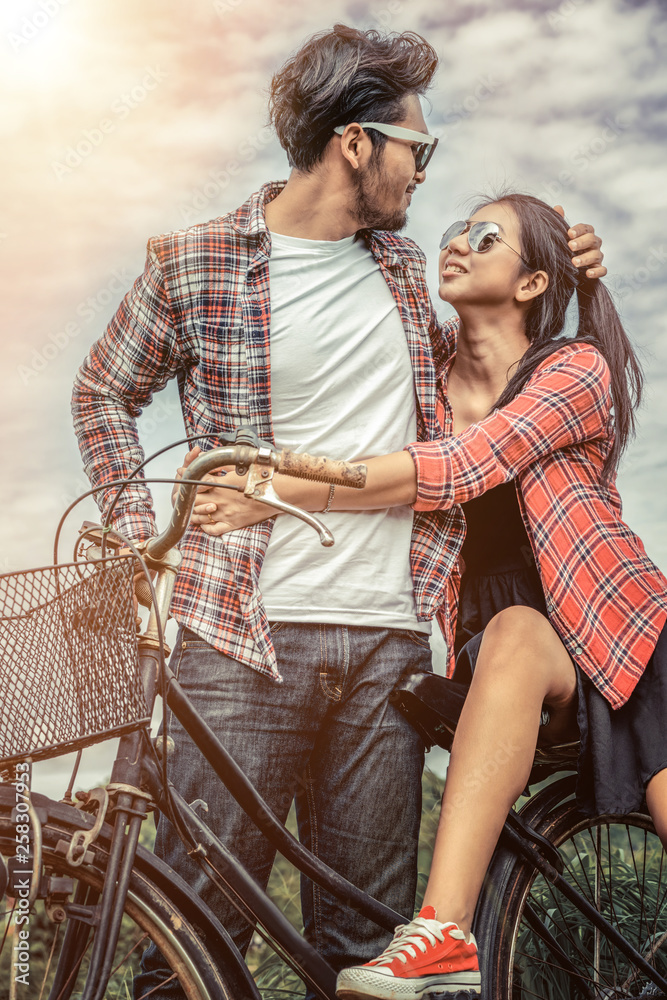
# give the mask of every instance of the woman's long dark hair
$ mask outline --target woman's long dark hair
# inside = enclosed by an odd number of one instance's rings
[[[498,196],[478,204],[475,211],[493,204],[505,204],[511,207],[519,220],[521,252],[530,265],[520,264],[523,271],[545,270],[550,282],[544,293],[534,299],[526,315],[526,332],[530,345],[495,406],[502,407],[511,401],[522,389],[538,365],[550,355],[572,341],[562,336],[567,306],[576,288],[580,320],[574,341],[593,344],[604,357],[610,369],[615,431],[613,445],[605,460],[602,472],[604,482],[610,480],[616,472],[622,452],[635,430],[635,411],[641,400],[644,374],[608,291],[599,279],[589,279],[572,264],[567,232],[569,226],[557,212],[543,201],[529,195],[504,192]]]

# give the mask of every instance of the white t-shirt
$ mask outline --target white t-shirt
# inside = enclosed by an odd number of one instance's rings
[[[272,421],[277,446],[347,460],[399,451],[416,437],[414,382],[407,342],[399,311],[378,265],[366,245],[354,236],[337,241],[314,241],[273,234],[270,262],[271,312],[270,348]],[[269,620],[344,624],[414,629],[428,633],[430,624],[417,622],[409,557],[413,512],[408,506],[374,511],[328,513],[321,516],[335,536],[335,546],[323,548],[314,530],[292,516],[277,517],[260,575],[260,586]]]

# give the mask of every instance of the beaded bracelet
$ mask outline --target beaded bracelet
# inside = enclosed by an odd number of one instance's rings
[[[325,507],[320,513],[326,513],[330,511],[331,507],[334,497],[335,489],[335,485],[331,484],[330,486],[328,498],[327,503]]]

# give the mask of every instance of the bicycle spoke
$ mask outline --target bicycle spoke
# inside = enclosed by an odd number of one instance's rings
[[[642,888],[639,894],[639,900],[641,908],[638,924],[637,941],[637,949],[643,953],[642,944],[642,916],[646,927],[647,936],[650,936],[648,922],[648,918],[646,914],[644,903],[644,882],[642,879]],[[636,879],[639,883],[639,873],[637,867],[635,854],[628,824],[625,825],[627,834],[629,847]]]
[[[647,831],[644,831],[644,848],[642,858],[642,885],[641,894],[642,904],[644,908],[646,896],[646,873],[647,851]],[[645,917],[646,920],[646,927],[649,941],[651,937],[649,926],[648,912]],[[629,834],[629,828],[626,823],[626,828]]]
[[[31,920],[35,920],[37,926],[43,927],[44,941],[43,959],[37,965],[34,959],[31,968],[34,980],[35,1000],[42,1000],[53,991],[63,948],[65,924],[55,923],[48,919],[43,904],[39,903],[31,912]],[[137,962],[136,958],[149,939],[149,935],[136,926],[127,925],[127,933],[131,933],[131,938],[126,938],[125,952],[115,965],[109,976],[110,989],[108,996],[125,996],[127,987],[133,977]],[[87,936],[77,944],[55,999],[66,996],[79,997],[87,974],[87,962],[95,936],[87,927]]]
[[[622,861],[618,854],[616,823],[600,823],[583,831],[586,841],[582,844],[580,834],[573,834],[567,844],[560,846],[567,859],[564,871],[568,881],[595,905],[617,927],[637,942],[637,949],[651,964],[655,964],[667,941],[667,931],[662,935],[662,908],[667,902],[667,887],[663,886],[664,852],[659,853],[659,871],[654,875],[651,860],[658,866],[658,857],[651,855],[652,843],[646,830],[635,830],[627,823],[617,824],[626,839],[632,857]],[[577,967],[578,975],[593,988],[607,990],[606,996],[627,997],[629,989],[637,983],[639,993],[647,981],[605,937],[604,932],[583,921],[576,908],[572,911],[557,891],[541,876],[533,882],[530,900],[536,912]],[[516,954],[528,969],[538,967],[545,982],[555,975],[554,985],[571,979],[570,973],[549,950],[548,943],[542,942],[529,928],[528,937],[517,943]],[[520,976],[519,985],[525,996],[553,997],[562,993],[535,993]]]
[[[647,960],[649,960],[654,957],[658,950],[667,940],[667,931],[665,931],[660,938],[656,940],[649,951],[645,956]],[[623,989],[627,990],[630,986],[639,976],[639,970],[634,970],[630,977],[621,985]]]
[[[545,882],[553,900],[558,908],[562,918],[562,925],[557,923],[542,900],[531,897],[531,905],[540,907],[547,921],[551,922],[561,933],[567,940],[570,946],[576,953],[586,968],[592,967],[591,956],[583,951],[581,946],[572,934],[568,925],[567,919],[551,886]],[[582,978],[588,979],[592,982],[596,981],[592,977],[592,976],[581,971]],[[547,964],[545,960],[540,958],[539,960],[543,961]],[[604,985],[611,985],[609,982]]]
[[[590,839],[595,858],[596,872],[603,875],[602,869],[601,869],[599,853],[593,836],[591,828],[586,831]],[[611,892],[605,878],[605,887],[609,898],[611,901]],[[595,895],[592,896],[591,902],[595,903]],[[595,826],[596,834],[599,830],[599,826]],[[615,920],[615,913],[614,918]]]
[[[7,918],[5,927],[1,942],[0,943],[0,953],[4,948],[5,942],[9,932],[9,930],[17,904],[16,900],[14,900],[12,907],[4,912],[3,916]]]
[[[148,940],[148,935],[144,934],[132,947],[121,960],[112,970],[111,975],[112,976],[120,969],[123,964],[125,964],[130,957],[142,943]]]
[[[656,905],[655,920],[653,928],[653,936],[655,936],[657,931],[659,916],[663,909],[667,901],[667,885],[665,888],[665,892],[660,897],[660,888],[662,884],[662,879],[664,856],[664,851],[660,858],[660,865],[657,879],[656,892]]]
[[[158,990],[162,990],[166,985],[176,980],[176,973],[171,976],[152,988],[147,992],[142,994],[136,1000],[146,1000]]]
[[[574,837],[572,842],[576,852],[579,865],[588,887],[588,899],[594,899],[594,892],[589,880],[587,871],[579,849],[578,839]],[[566,866],[567,871],[572,877],[577,887],[582,893],[582,895],[586,895],[583,887],[573,873],[573,868],[572,870],[570,861]]]
[[[665,890],[659,901],[656,912],[656,928],[659,915],[667,904],[667,883],[666,881]],[[662,882],[662,877],[664,857],[664,851],[661,856],[660,871],[658,881],[659,886]]]
[[[54,1000],[58,1000],[71,985],[78,975],[81,965],[86,954],[89,949],[93,939],[93,935],[89,935],[86,943],[86,947],[82,950],[78,959],[72,968],[67,979],[63,985],[61,992]],[[60,925],[56,925],[51,951],[47,965],[45,968],[41,990],[42,994],[46,987],[53,954],[60,931]]]
[[[45,971],[39,995],[39,1000],[42,1000],[46,986],[46,982],[48,977],[48,973],[50,969],[59,935],[60,925],[58,925],[54,934],[50,952],[48,958],[45,969]]]
[[[565,973],[563,967],[554,961],[549,961],[543,957],[521,951],[517,949],[516,954],[521,956],[534,964],[536,960],[543,966],[554,970],[561,973]],[[578,976],[592,987],[597,987],[601,984],[593,978],[590,974],[587,974],[581,970],[577,970]],[[539,996],[531,991],[522,985],[522,990],[530,995]],[[540,1000],[545,1000],[544,995],[540,994]],[[607,988],[607,983],[604,987]]]
[[[614,907],[612,890],[606,877],[597,844],[592,835],[590,827],[588,831],[595,855],[596,869],[596,876],[602,878],[606,890],[610,913],[606,916],[615,927],[619,928],[619,922]],[[619,977],[616,962],[616,949],[610,946],[609,953],[613,968],[613,985],[615,986]],[[592,901],[598,910],[600,909],[600,900],[596,892],[596,896]],[[598,823],[595,828],[597,837],[600,831],[600,826]],[[597,928],[595,934],[597,940]]]
[[[536,1000],[544,1000],[544,995],[541,993],[537,993],[533,990],[521,983],[521,992],[522,996],[533,997],[538,999]],[[523,955],[523,953],[517,951],[517,955],[522,955],[527,958],[532,962],[534,962],[534,956],[527,955]]]

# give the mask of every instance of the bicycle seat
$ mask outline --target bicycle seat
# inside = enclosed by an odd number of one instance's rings
[[[468,691],[467,686],[428,671],[409,669],[401,677],[392,690],[389,699],[419,733],[428,749],[435,745],[450,751],[458,720]],[[556,772],[567,770],[576,770],[579,748],[579,741],[562,744],[537,747],[529,783],[537,782]]]
[[[395,705],[419,733],[429,750],[434,744],[450,751],[455,730],[468,690],[467,686],[428,671],[410,669],[405,671],[394,687],[389,697],[390,702]]]

